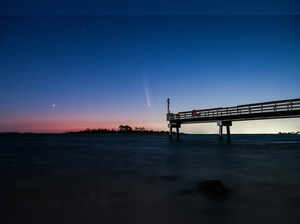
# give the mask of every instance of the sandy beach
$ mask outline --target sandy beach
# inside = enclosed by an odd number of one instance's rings
[[[16,181],[16,189],[11,188],[8,192],[6,199],[2,200],[2,206],[7,208],[5,204],[10,203],[14,195],[16,199],[16,215],[13,215],[12,207],[8,206],[8,218],[13,224],[22,222],[29,223],[202,223],[251,223],[255,222],[290,223],[297,223],[300,217],[298,211],[300,204],[300,196],[295,196],[295,191],[300,186],[291,186],[279,185],[275,187],[267,184],[260,183],[249,185],[225,186],[231,189],[230,196],[223,200],[213,199],[195,189],[196,183],[183,180],[175,176],[132,178],[134,177],[105,177],[38,177]],[[276,193],[279,189],[281,194]]]

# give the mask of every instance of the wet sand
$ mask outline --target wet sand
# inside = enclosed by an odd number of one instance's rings
[[[239,223],[264,223],[299,223],[300,217],[299,211],[300,205],[300,197],[299,186],[279,184],[275,185],[264,183],[246,183],[232,184],[224,183],[231,191],[230,195],[222,200],[213,199],[202,193],[195,191],[196,182],[173,176],[156,177],[104,176],[80,177],[35,177],[18,179],[15,183],[15,189],[12,185],[2,186],[1,208],[8,223],[140,223]],[[16,204],[12,203],[15,199]]]

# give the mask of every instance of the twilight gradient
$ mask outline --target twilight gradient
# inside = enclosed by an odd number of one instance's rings
[[[0,17],[0,131],[20,131],[57,132],[87,128],[115,128],[124,123],[135,126],[157,129],[167,129],[165,118],[167,97],[171,97],[171,111],[176,111],[242,104],[256,102],[300,97],[300,16],[292,15],[173,15],[106,15],[95,17],[82,16],[68,17]],[[233,123],[232,133],[250,133],[300,130],[300,119]],[[213,123],[208,125],[184,125],[182,131],[197,133],[215,133],[217,129]]]

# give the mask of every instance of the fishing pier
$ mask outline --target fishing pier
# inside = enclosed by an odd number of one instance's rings
[[[300,117],[300,98],[266,102],[249,104],[240,105],[229,107],[223,107],[207,109],[194,110],[175,113],[170,113],[170,100],[169,97],[167,101],[168,107],[167,119],[169,130],[169,136],[172,137],[172,129],[175,128],[176,130],[176,137],[178,141],[180,138],[180,134],[179,130],[182,124],[201,123],[216,122],[219,127],[219,139],[222,140],[223,136],[223,127],[226,126],[227,136],[227,141],[230,142],[231,140],[230,129],[233,121],[261,120],[266,119],[274,119],[291,118],[295,118]]]

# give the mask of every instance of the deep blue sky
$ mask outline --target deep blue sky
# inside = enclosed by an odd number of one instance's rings
[[[213,1],[209,3],[194,1],[184,5],[179,1],[168,4],[155,1],[151,4],[131,1],[127,5],[119,2],[114,4],[65,2],[59,4],[55,1],[43,2],[42,6],[38,1],[30,1],[25,5],[11,1],[0,8],[1,15],[11,15],[0,17],[0,131],[57,131],[90,127],[117,127],[121,122],[158,129],[166,129],[165,114],[166,110],[165,99],[170,96],[172,110],[176,111],[247,103],[288,98],[296,98],[300,96],[300,28],[299,3],[294,1],[270,1],[241,4],[233,4],[234,2]],[[271,132],[300,129],[299,119],[287,121],[267,121],[258,124],[264,132]],[[210,132],[216,128],[207,126],[197,126],[183,129],[190,132]],[[255,132],[254,126],[244,129],[243,123],[235,125],[235,131]]]
[[[25,1],[15,0],[2,0],[0,4],[0,15],[30,15],[28,16],[36,15],[86,15],[121,14],[133,14],[137,15],[146,14],[184,14],[188,13],[199,14],[217,14],[219,13],[232,14],[299,14],[300,10],[300,4],[298,0],[253,0],[249,1],[241,0],[168,0],[153,0],[149,1],[141,0],[112,0],[108,1],[90,0],[29,0]]]

